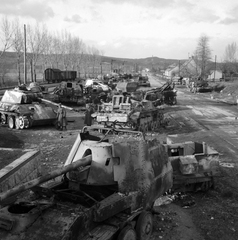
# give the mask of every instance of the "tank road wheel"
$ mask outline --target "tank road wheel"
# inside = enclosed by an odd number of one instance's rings
[[[2,113],[1,116],[1,124],[3,124],[3,125],[7,123],[7,119],[6,115]]]
[[[20,116],[18,119],[19,123],[19,127],[20,129],[29,128],[30,126],[30,119],[29,121],[28,117],[24,116]]]
[[[15,128],[15,116],[9,116],[8,119],[8,127],[11,129]]]
[[[153,217],[151,213],[152,212],[147,211],[143,211],[139,216],[139,217],[136,224],[136,232],[138,240],[149,240],[152,233],[153,227]]]
[[[117,240],[134,240],[138,239],[136,237],[136,233],[134,229],[130,226],[129,225],[125,227],[124,227],[119,234]]]
[[[19,117],[16,117],[15,120],[15,127],[16,129],[20,129],[20,124]]]
[[[24,129],[24,118],[25,117],[21,116],[18,118],[19,124],[19,129]]]
[[[24,126],[27,130],[30,126],[30,121],[29,117],[24,117]]]

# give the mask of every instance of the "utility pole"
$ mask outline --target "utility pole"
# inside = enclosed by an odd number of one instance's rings
[[[26,60],[27,62],[26,57],[26,26],[24,23],[24,84],[28,83],[27,82],[27,67]]]
[[[111,61],[111,74],[113,71],[113,58]]]
[[[101,78],[102,76],[102,62],[100,63],[101,67]]]
[[[179,61],[179,78],[180,76],[180,59]]]
[[[215,54],[215,65],[214,76],[214,80],[215,82],[215,78],[216,66],[216,58],[217,56]]]

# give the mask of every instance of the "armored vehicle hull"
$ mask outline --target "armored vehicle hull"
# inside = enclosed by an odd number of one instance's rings
[[[119,98],[123,99],[125,97],[122,95],[114,95],[112,103],[104,104],[103,109],[96,113],[96,121],[100,124],[102,124],[108,127],[121,128],[129,128],[133,130],[137,130],[141,131],[146,132],[150,130],[155,131],[165,123],[164,112],[163,108],[159,108],[154,106],[152,101],[148,101],[144,100],[141,102],[128,103],[130,102],[124,103],[122,99],[122,102],[113,100]],[[115,102],[120,102],[117,106]]]
[[[54,124],[56,119],[56,114],[53,109],[40,101],[32,92],[15,89],[15,90],[6,90],[0,102],[0,106],[1,124],[8,124],[9,128],[15,128],[20,129],[29,128],[33,126],[41,125]]]
[[[73,240],[78,239],[83,240],[92,239],[96,240],[123,239],[132,233],[133,239],[150,239],[153,228],[153,219],[151,210],[156,199],[162,195],[172,187],[172,168],[166,152],[166,148],[155,139],[151,140],[145,139],[141,133],[108,129],[100,129],[107,134],[100,134],[95,128],[91,133],[88,128],[84,128],[77,138],[61,171],[56,170],[30,182],[25,183],[0,194],[0,203],[28,189],[32,189],[34,193],[29,197],[23,198],[13,204],[8,205],[0,209],[0,240],[40,240],[44,239],[59,240]],[[59,182],[50,183],[46,181],[64,174]],[[38,186],[44,182],[44,186]]]

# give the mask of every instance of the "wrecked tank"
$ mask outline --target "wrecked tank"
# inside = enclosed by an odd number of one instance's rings
[[[96,118],[97,123],[102,124],[108,127],[119,128],[129,128],[133,130],[138,130],[144,132],[157,130],[162,125],[166,124],[166,121],[164,117],[164,109],[154,106],[152,101],[142,100],[144,101],[131,103],[130,98],[123,95],[114,95],[111,103],[104,103],[101,107],[98,112],[94,114]]]
[[[74,81],[66,81],[68,82],[63,81],[53,90],[54,95],[58,96],[58,100],[56,101],[63,103],[74,103],[80,105],[84,105],[85,103],[83,91],[83,85],[78,82]]]
[[[0,239],[5,240],[40,240],[44,239],[59,240],[73,240],[77,239],[84,240],[92,239],[103,240],[116,239],[120,240],[133,239],[149,240],[153,229],[153,215],[152,208],[156,199],[165,193],[172,185],[172,168],[165,147],[155,139],[145,139],[142,133],[102,128],[100,129],[85,127],[78,136],[66,160],[63,168],[49,173],[43,176],[15,187],[4,192],[0,193],[0,203],[2,207],[0,211]],[[49,181],[58,176],[58,180]],[[11,203],[10,202],[15,197],[16,201]]]
[[[20,129],[29,128],[33,126],[54,124],[56,119],[56,114],[52,108],[41,102],[41,99],[34,93],[30,91],[26,90],[21,90],[18,88],[11,90],[6,90],[0,102],[0,108],[1,124],[8,124],[9,128],[13,128]]]
[[[189,192],[206,191],[214,187],[214,178],[221,176],[219,164],[219,153],[204,142],[200,143],[198,142],[186,141],[188,142],[176,143],[170,142],[166,144],[167,152],[173,168],[173,190],[179,192]]]
[[[138,82],[139,86],[146,87],[150,87],[151,86],[148,75],[140,75],[138,78]]]
[[[134,92],[138,89],[139,85],[138,82],[130,80],[121,80],[117,83],[116,88],[117,91],[125,92],[129,93]]]

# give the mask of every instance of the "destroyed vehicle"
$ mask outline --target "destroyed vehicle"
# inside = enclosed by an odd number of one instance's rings
[[[74,103],[80,105],[84,105],[85,103],[83,92],[83,87],[79,82],[71,81],[66,81],[68,82],[63,81],[54,89],[53,94],[58,96],[58,100],[56,101],[63,103]]]
[[[210,86],[209,85],[208,81],[204,80],[199,78],[200,79],[192,79],[189,84],[189,90],[194,93],[199,92],[209,92],[213,91],[213,88]]]
[[[163,92],[163,103],[169,105],[176,105],[177,103],[177,91],[174,89],[168,89],[164,91]]]
[[[155,139],[145,139],[142,133],[108,129],[84,128],[77,138],[62,169],[51,172],[46,175],[17,186],[4,192],[0,193],[0,204],[5,207],[0,208],[0,240],[7,240],[40,240],[44,239],[59,240],[86,240],[90,239],[104,240],[115,239],[120,240],[133,239],[149,240],[153,229],[153,221],[152,208],[156,199],[161,196],[172,187],[172,168],[165,147]],[[8,204],[15,196],[18,196],[18,201]],[[29,189],[33,190],[34,194],[23,193]],[[48,181],[58,176],[60,180]],[[98,130],[106,133],[101,134]]]
[[[140,75],[138,78],[138,82],[139,86],[148,87],[152,86],[150,84],[150,83],[149,79],[147,75]]]
[[[87,79],[85,82],[85,86],[84,86],[86,90],[90,91],[92,90],[96,90],[96,92],[100,92],[103,91],[107,92],[111,90],[109,86],[100,81],[96,79]]]
[[[116,88],[117,92],[118,91],[130,93],[135,92],[139,87],[139,86],[137,81],[129,80],[121,80],[117,83]]]
[[[155,107],[151,101],[144,100],[140,102],[136,102],[132,104],[129,97],[125,97],[124,95],[114,95],[111,103],[106,103],[102,104],[101,108],[99,108],[98,112],[94,114],[96,118],[97,123],[108,127],[119,128],[128,128],[132,130],[137,130],[141,131],[146,132],[150,130],[154,131],[166,123],[164,116],[164,112],[162,108]]]
[[[219,159],[219,153],[206,144],[205,142],[201,143],[189,141],[182,143],[171,143],[171,142],[166,145],[169,158],[171,162],[173,169],[173,190],[182,192],[195,191],[206,191],[209,189],[214,187],[214,178],[220,176]]]
[[[8,124],[9,128],[23,129],[38,125],[45,125],[54,124],[56,120],[56,114],[52,107],[48,106],[44,103],[42,103],[40,98],[36,97],[36,95],[30,91],[25,91],[17,89],[12,90],[6,90],[0,102],[0,108],[1,124]]]

